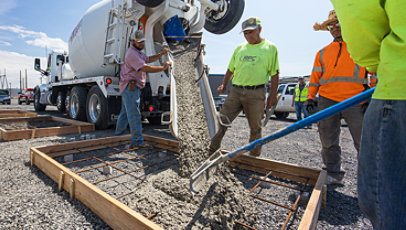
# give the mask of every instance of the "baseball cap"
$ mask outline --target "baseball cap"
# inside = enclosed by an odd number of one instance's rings
[[[243,32],[247,30],[253,30],[257,28],[261,25],[261,20],[257,17],[251,17],[247,19],[242,23],[242,31],[240,32]]]
[[[145,41],[145,37],[142,31],[136,31],[136,32],[131,34],[130,39],[131,40],[135,40],[136,42],[140,42]]]
[[[303,76],[299,76],[298,79],[304,79],[304,77]]]

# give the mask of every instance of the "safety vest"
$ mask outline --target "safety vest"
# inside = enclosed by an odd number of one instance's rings
[[[334,101],[340,102],[360,93],[365,89],[364,84],[368,85],[368,80],[365,76],[366,72],[365,68],[355,64],[347,50],[347,44],[343,41],[341,42],[333,42],[321,50],[317,53],[312,72],[309,84],[309,91],[308,98],[314,100],[317,93],[321,96],[325,97]]]
[[[298,83],[295,87],[295,101],[300,102],[305,102],[307,100],[308,90],[309,85],[307,84],[306,83],[304,87],[301,92],[299,86],[299,85]]]

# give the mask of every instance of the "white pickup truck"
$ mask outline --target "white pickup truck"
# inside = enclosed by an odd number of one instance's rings
[[[277,93],[282,95],[281,96],[280,100],[279,100],[274,113],[277,118],[282,119],[289,117],[289,113],[295,113],[295,109],[292,105],[293,97],[297,83],[288,83],[286,84],[280,84],[278,87]],[[268,90],[269,92],[269,87]]]

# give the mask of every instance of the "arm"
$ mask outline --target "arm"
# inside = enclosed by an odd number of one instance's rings
[[[268,97],[266,105],[266,109],[270,109],[273,106],[277,104],[277,91],[279,83],[279,71],[277,71],[277,73],[271,77],[271,88],[270,93]]]
[[[142,71],[148,73],[154,73],[164,71],[170,66],[171,66],[172,63],[170,62],[166,62],[164,66],[157,66],[145,65],[141,68],[139,69]]]
[[[316,55],[316,56],[313,68],[310,79],[309,87],[308,92],[308,96],[307,94],[308,99],[314,100],[319,89],[319,81],[321,77],[323,72],[323,67],[320,58],[320,50]]]
[[[291,106],[294,107],[294,105],[296,94],[296,90],[293,95],[292,103]]]
[[[228,68],[227,71],[223,79],[223,81],[221,85],[219,86],[217,90],[219,95],[224,93],[226,90],[227,85],[231,78],[232,78],[233,74],[233,72],[231,72]]]
[[[359,0],[355,1],[351,0],[331,0],[335,8],[342,27],[343,38],[347,42],[349,51],[354,61],[358,64],[367,68],[371,72],[376,72],[377,67],[380,59],[380,50],[382,41],[390,32],[389,23],[389,19],[381,3],[382,1]],[[404,4],[404,1],[398,5]]]
[[[161,52],[155,55],[151,56],[148,57],[148,59],[147,63],[151,63],[156,61],[157,60],[162,56],[167,53],[169,52],[167,51],[169,51],[167,47],[165,47]]]

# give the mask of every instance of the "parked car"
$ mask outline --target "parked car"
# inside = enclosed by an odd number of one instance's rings
[[[11,104],[11,102],[8,90],[0,89],[0,102],[3,104]]]
[[[227,95],[220,95],[216,97],[213,97],[217,112],[218,110],[219,112],[226,99]]]
[[[34,102],[34,89],[32,88],[28,88],[23,91],[25,92],[19,93],[18,98],[18,104],[20,105],[24,102],[27,106],[28,104],[29,106],[30,102]]]

